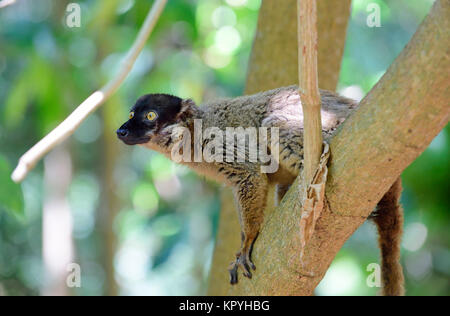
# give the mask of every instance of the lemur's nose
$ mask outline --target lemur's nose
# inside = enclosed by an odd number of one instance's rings
[[[121,138],[126,137],[128,134],[128,130],[120,128],[121,129],[118,129],[116,133],[117,133],[118,137]]]

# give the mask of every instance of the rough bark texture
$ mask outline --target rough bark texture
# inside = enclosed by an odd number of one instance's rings
[[[210,294],[223,295],[310,295],[323,277],[336,254],[348,238],[365,220],[377,203],[402,172],[427,146],[449,120],[450,76],[449,40],[450,20],[450,0],[437,0],[431,11],[407,46],[377,85],[361,103],[359,110],[347,120],[331,142],[331,160],[326,193],[328,204],[317,224],[315,234],[305,249],[304,266],[299,265],[299,242],[298,225],[300,217],[297,192],[290,190],[282,204],[275,212],[268,210],[262,232],[254,247],[253,258],[258,269],[251,280],[242,278],[237,286],[227,286],[227,277],[218,270],[225,269],[226,265],[221,258],[232,256],[233,252],[228,248],[234,241],[236,229],[230,229],[229,210],[224,208],[220,224],[229,230],[219,232],[216,254],[213,261]],[[237,240],[232,249],[236,249]]]
[[[250,94],[283,86],[297,84],[298,76],[297,21],[296,0],[285,0],[281,1],[263,1],[259,16],[258,26],[249,66],[246,94]],[[338,80],[340,66],[344,48],[347,25],[350,12],[350,0],[343,0],[338,7],[333,0],[320,0],[318,4],[318,22],[319,50],[318,54],[319,66],[319,87],[330,90],[335,90]],[[240,245],[240,229],[232,193],[228,190],[224,190],[222,200],[222,209],[220,217],[220,226],[217,238],[211,273],[208,294],[219,295],[226,294],[229,287],[227,267]],[[270,188],[268,205],[274,205],[273,194],[275,188]],[[265,212],[267,218],[274,208],[270,206]]]

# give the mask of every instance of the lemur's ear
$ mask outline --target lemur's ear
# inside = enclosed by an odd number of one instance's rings
[[[193,115],[192,114],[194,113],[196,105],[194,101],[191,99],[183,99],[181,102],[181,107],[177,117],[178,120],[183,120],[188,117]]]

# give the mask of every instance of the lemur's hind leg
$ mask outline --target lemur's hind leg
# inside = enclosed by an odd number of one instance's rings
[[[276,189],[277,206],[278,204],[279,206],[283,198],[289,189],[290,187],[290,183],[289,185],[283,184],[277,184]]]
[[[277,183],[276,190],[276,195],[277,205],[279,205],[293,182],[300,172],[303,164],[303,129],[299,127],[300,123],[296,124],[291,124],[273,118],[262,123],[263,127],[278,128],[278,138],[274,139],[268,135],[267,144],[270,150],[271,154],[278,153],[278,157],[273,157],[278,160],[279,166],[276,175],[269,175],[269,177],[273,182]]]
[[[279,138],[275,140],[268,136],[268,146],[272,154],[278,152],[278,160],[281,168],[283,168],[295,177],[299,174],[303,164],[303,129],[299,127],[301,122],[286,122],[275,117],[271,117],[265,120],[262,124],[263,127],[274,128],[278,128]]]
[[[279,141],[279,159],[280,165],[293,174],[297,176],[299,174],[303,164],[303,130],[298,128],[289,130],[290,129],[280,128],[279,133],[280,134]]]
[[[230,279],[230,283],[234,284],[238,282],[237,271],[239,267],[242,268],[244,276],[251,278],[252,276],[251,269],[255,270],[255,266],[251,259],[251,254],[253,245],[258,235],[263,219],[263,214],[267,203],[268,181],[267,176],[259,171],[259,166],[253,165],[253,170],[246,174],[242,174],[240,178],[236,181],[236,185],[234,189],[235,196],[239,209],[241,229],[242,229],[242,242],[240,251],[236,255],[236,260],[229,265]]]

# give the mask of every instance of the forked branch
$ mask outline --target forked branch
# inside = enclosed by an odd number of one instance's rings
[[[421,25],[414,36],[383,77],[364,99],[355,113],[347,119],[330,142],[331,160],[326,187],[327,202],[317,224],[318,228],[305,248],[303,261],[306,265],[301,265],[299,255],[301,248],[297,226],[300,219],[299,212],[294,211],[298,200],[298,193],[292,189],[288,192],[281,205],[276,210],[268,209],[263,229],[256,243],[252,258],[258,269],[251,280],[244,279],[234,286],[226,285],[227,276],[214,271],[225,269],[227,262],[222,259],[231,253],[223,236],[229,236],[233,226],[238,225],[231,222],[224,230],[220,230],[213,263],[213,278],[210,293],[216,295],[311,295],[325,274],[334,258],[345,242],[364,221],[406,167],[410,164],[425,150],[432,140],[449,121],[450,110],[448,103],[450,96],[450,72],[441,70],[450,68],[449,52],[450,4],[449,0],[436,0],[428,16]],[[225,210],[227,218],[235,217],[234,210],[230,207]]]

